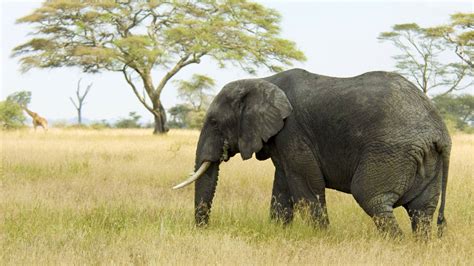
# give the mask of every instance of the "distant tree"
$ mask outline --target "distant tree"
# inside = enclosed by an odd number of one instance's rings
[[[444,40],[447,45],[454,48],[453,50],[457,56],[472,68],[474,68],[473,58],[474,56],[474,13],[458,13],[451,15],[451,23],[447,25],[443,25],[429,28],[427,30],[429,35],[436,38],[440,38]]]
[[[121,119],[115,123],[115,127],[118,128],[141,128],[139,121],[141,117],[140,115],[136,114],[136,112],[130,112],[129,114],[129,118],[125,118]]]
[[[170,120],[168,123],[171,128],[183,128],[187,127],[187,122],[186,120],[189,112],[192,111],[192,107],[188,104],[177,104],[169,109],[168,112],[170,115]]]
[[[91,83],[88,85],[83,93],[81,93],[81,86],[80,84],[82,79],[79,79],[77,84],[76,93],[76,100],[71,97],[69,98],[76,110],[78,115],[78,124],[81,125],[82,123],[82,109],[85,103],[84,101],[90,90],[93,84]]]
[[[207,76],[194,74],[190,81],[182,80],[174,81],[177,85],[178,97],[184,101],[184,104],[178,104],[169,110],[170,115],[173,116],[173,125],[178,127],[201,128],[205,118],[205,114],[211,101],[214,96],[212,93],[215,83],[213,79]],[[179,122],[174,119],[179,119]]]
[[[184,0],[162,1],[115,1],[109,0],[97,1],[49,0],[31,14],[17,20],[18,23],[32,23],[36,29],[29,35],[37,35],[25,43],[14,48],[12,56],[19,56],[23,71],[33,68],[51,68],[75,66],[81,67],[85,72],[96,72],[104,70],[121,72],[140,102],[153,114],[155,123],[154,133],[163,133],[167,131],[165,126],[166,116],[160,97],[167,83],[174,75],[187,66],[200,63],[205,57],[215,60],[219,66],[224,67],[229,63],[240,67],[244,70],[253,73],[262,66],[273,71],[280,71],[294,60],[305,60],[304,54],[298,50],[293,42],[280,38],[280,15],[274,10],[246,0],[204,0],[188,1]],[[166,73],[155,83],[152,77],[152,70],[158,67]],[[142,95],[139,90],[140,84],[145,91]]]
[[[31,101],[31,97],[32,93],[29,91],[19,91],[9,95],[6,100],[12,102],[16,103],[22,107],[27,107],[27,106]]]
[[[379,35],[378,39],[382,41],[386,41],[390,42],[398,48],[401,53],[392,57],[396,60],[396,68],[398,72],[412,81],[426,94],[433,89],[439,87],[446,88],[443,94],[451,93],[451,92],[464,89],[473,84],[472,78],[466,79],[466,77],[472,77],[473,72],[469,65],[463,62],[445,63],[441,63],[439,59],[441,53],[447,49],[445,43],[439,38],[433,36],[430,30],[421,27],[414,23],[409,24],[398,24],[393,26],[391,32],[383,32]]]
[[[27,106],[31,101],[31,91],[19,91],[11,94],[7,96],[6,100],[0,102],[0,124],[3,129],[13,129],[23,127],[26,119],[23,113],[23,109],[27,107]]]
[[[207,76],[203,75],[194,74],[191,79],[191,81],[181,80],[176,81],[178,93],[178,97],[185,101],[186,103],[190,104],[195,111],[198,111],[203,109],[207,109],[214,95],[212,94],[213,86],[215,86],[215,83],[213,79]]]
[[[469,124],[474,122],[474,95],[466,94],[460,95],[438,95],[432,99],[434,103],[445,119],[451,120],[456,123],[456,128],[462,130],[469,126],[474,126],[471,124]]]
[[[4,100],[6,101],[0,101],[0,124],[2,129],[13,129],[20,128],[24,126],[25,118],[23,111],[20,105],[17,103],[13,101],[9,100]]]

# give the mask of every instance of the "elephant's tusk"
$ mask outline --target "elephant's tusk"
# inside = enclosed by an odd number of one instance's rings
[[[209,167],[211,164],[211,162],[206,161],[201,164],[200,168],[187,179],[181,183],[173,187],[173,189],[179,189],[188,185],[192,183],[201,177]]]

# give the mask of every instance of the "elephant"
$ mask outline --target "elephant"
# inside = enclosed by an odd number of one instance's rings
[[[173,188],[180,188],[195,182],[195,222],[197,226],[207,225],[218,178],[219,165],[239,153],[244,161],[255,155],[258,160],[271,159],[275,167],[274,181],[270,203],[270,218],[288,225],[292,221],[295,204],[303,203],[308,206],[310,219],[316,227],[325,228],[329,225],[325,193],[326,188],[352,194],[357,203],[373,220],[378,231],[388,237],[399,237],[403,235],[393,213],[394,208],[404,206],[410,218],[412,230],[416,236],[429,236],[431,232],[431,223],[441,195],[441,200],[437,222],[440,237],[446,224],[444,214],[451,142],[447,128],[430,99],[405,78],[395,73],[379,71],[370,72],[350,78],[338,78],[315,74],[302,69],[291,69],[268,77],[238,80],[225,85],[209,106],[197,145],[195,161],[195,172],[186,180]]]

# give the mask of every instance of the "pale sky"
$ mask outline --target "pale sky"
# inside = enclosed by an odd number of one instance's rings
[[[314,73],[342,77],[355,76],[368,71],[381,70],[390,71],[394,70],[394,60],[390,57],[397,53],[396,49],[388,43],[381,43],[376,39],[380,32],[389,31],[394,24],[415,22],[422,26],[433,26],[448,22],[450,14],[458,12],[473,12],[473,1],[423,1],[419,2],[411,1],[394,2],[390,1],[346,1],[342,2],[304,1],[257,1],[279,11],[282,16],[282,36],[295,42],[307,57],[307,61],[293,65]],[[143,117],[142,121],[152,121],[152,116],[138,101],[121,74],[107,72],[91,75],[81,73],[79,69],[72,68],[66,69],[32,70],[23,75],[19,71],[18,58],[10,58],[12,48],[26,41],[32,25],[15,25],[15,20],[30,13],[40,5],[39,1],[1,1],[1,62],[0,66],[1,80],[1,99],[18,90],[30,90],[33,95],[30,109],[51,120],[71,119],[77,115],[69,97],[74,95],[78,78],[83,78],[83,85],[94,82],[83,111],[83,117],[91,120],[114,119],[127,116],[130,111],[135,111]],[[233,80],[252,77],[235,67],[219,69],[214,61],[205,60],[201,64],[188,67],[178,74],[174,79],[185,79],[196,73],[212,76],[216,81],[216,93],[224,85]],[[167,109],[179,102],[173,84],[169,82],[162,95],[162,102]],[[271,74],[263,69],[257,76],[266,76]],[[155,80],[159,79],[164,73],[156,72]],[[467,92],[474,92],[472,87]]]

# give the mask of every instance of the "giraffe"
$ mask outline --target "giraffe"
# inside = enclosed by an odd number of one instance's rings
[[[48,127],[48,123],[46,119],[40,116],[36,113],[26,108],[26,106],[23,107],[23,108],[28,115],[32,118],[35,131],[38,126],[40,126],[46,131],[48,130],[47,125]]]

